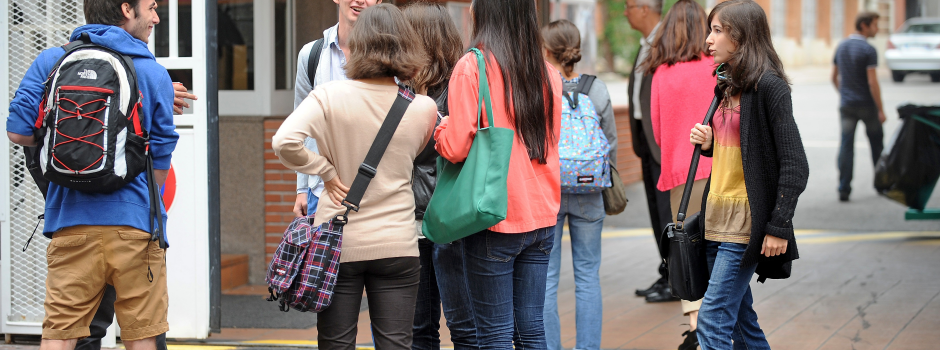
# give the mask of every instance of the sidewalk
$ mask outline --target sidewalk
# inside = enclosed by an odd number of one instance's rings
[[[940,268],[940,231],[902,232],[847,232],[800,230],[797,234],[802,258],[794,263],[792,278],[785,280],[771,280],[764,284],[752,283],[756,311],[761,317],[760,322],[773,348],[778,350],[829,349],[937,349],[940,342]],[[604,249],[601,275],[604,304],[602,349],[675,349],[681,342],[688,318],[681,316],[679,302],[650,304],[632,294],[635,288],[648,286],[654,279],[657,258],[650,229],[608,229],[603,233]],[[225,328],[204,342],[171,342],[171,350],[209,350],[289,348],[316,348],[316,329],[312,326],[304,329]],[[562,244],[563,262],[559,292],[563,347],[575,347],[574,289],[570,258],[570,243],[566,237]],[[370,348],[369,313],[366,309],[360,316],[358,342],[362,348]],[[36,350],[36,339],[12,345],[0,345],[0,350]],[[279,314],[276,304],[262,301],[263,296],[256,295],[260,304]],[[446,327],[442,326],[442,347],[451,347]],[[305,315],[291,311],[285,315],[315,318],[313,314]]]

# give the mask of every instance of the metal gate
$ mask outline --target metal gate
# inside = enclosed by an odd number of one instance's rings
[[[175,193],[164,197],[169,215],[167,231],[174,248],[167,251],[168,287],[171,301],[168,318],[172,326],[168,336],[174,338],[207,338],[210,328],[210,307],[218,308],[217,301],[210,298],[211,291],[218,289],[217,274],[210,274],[210,266],[218,266],[217,246],[218,238],[217,225],[210,227],[210,203],[207,183],[210,159],[207,148],[210,131],[210,107],[207,102],[216,100],[207,94],[207,23],[210,18],[206,0],[158,0],[161,22],[150,39],[150,46],[160,64],[167,68],[174,81],[181,81],[201,98],[181,115],[174,118],[181,139],[176,149],[166,191]],[[45,251],[48,240],[41,236],[42,224],[37,225],[37,217],[45,211],[43,198],[25,168],[22,149],[2,136],[0,143],[0,334],[40,334],[44,311],[46,265]],[[7,91],[0,93],[0,116],[5,121],[9,113],[7,108],[26,71],[42,50],[66,44],[71,31],[84,24],[83,0],[0,0],[0,45],[0,86]],[[38,233],[26,251],[22,249],[35,227]],[[217,322],[219,317],[216,313],[211,316]]]
[[[43,198],[25,168],[23,152],[20,146],[10,143],[4,138],[0,160],[0,164],[7,165],[9,170],[0,175],[0,193],[4,194],[0,207],[0,230],[4,233],[0,242],[0,278],[3,283],[0,303],[10,308],[2,313],[2,329],[4,333],[39,334],[43,316],[44,284],[46,272],[45,250],[48,240],[43,238],[33,239],[25,253],[22,248],[35,228],[41,234],[43,227],[37,218],[43,211]],[[84,23],[82,0],[33,0],[29,1],[3,0],[2,7],[6,12],[0,20],[5,33],[0,34],[0,57],[7,57],[0,65],[0,79],[8,89],[0,96],[0,113],[5,121],[8,114],[7,107],[29,66],[42,50],[67,43],[70,31]]]

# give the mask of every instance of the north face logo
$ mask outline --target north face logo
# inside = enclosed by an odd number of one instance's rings
[[[78,73],[79,77],[83,79],[87,79],[96,80],[97,78],[97,73],[92,70],[86,69],[81,72]]]

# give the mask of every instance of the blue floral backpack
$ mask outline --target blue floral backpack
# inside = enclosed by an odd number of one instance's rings
[[[591,75],[582,75],[575,91],[562,93],[565,99],[562,103],[561,129],[559,147],[562,193],[575,194],[601,192],[604,188],[611,187],[609,157],[609,146],[608,141],[600,125],[600,118],[597,113],[594,105],[587,94],[596,77]]]

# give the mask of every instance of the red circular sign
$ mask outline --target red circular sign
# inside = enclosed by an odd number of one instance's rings
[[[167,178],[161,192],[164,204],[165,210],[169,212],[175,198],[177,187],[177,180],[175,174],[175,170],[171,164],[168,174]]]

